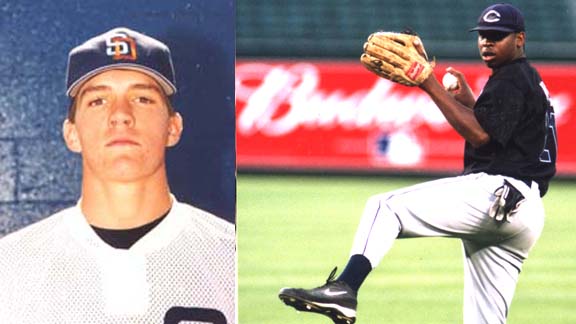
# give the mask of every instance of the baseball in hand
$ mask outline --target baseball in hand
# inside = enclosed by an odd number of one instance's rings
[[[445,73],[442,80],[442,83],[445,89],[449,91],[458,89],[458,80],[454,75],[450,73]]]

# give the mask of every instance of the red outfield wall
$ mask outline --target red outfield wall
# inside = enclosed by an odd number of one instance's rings
[[[458,172],[462,170],[463,140],[448,124],[438,109],[421,89],[402,86],[379,78],[367,71],[359,62],[349,61],[254,61],[238,60],[236,68],[236,89],[237,161],[239,169],[340,170],[430,172]],[[576,78],[576,65],[535,64],[549,90],[555,110],[559,144],[558,173],[565,175],[576,175],[576,129],[572,126],[576,120],[576,91],[572,83]],[[452,62],[448,64],[438,64],[435,71],[440,80],[447,65],[463,71],[474,92],[478,95],[491,71],[481,63]]]

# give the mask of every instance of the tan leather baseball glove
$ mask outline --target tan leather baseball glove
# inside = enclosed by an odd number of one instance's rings
[[[427,55],[421,40],[417,35],[404,33],[386,32],[376,32],[369,36],[363,48],[364,52],[361,56],[360,60],[366,68],[379,76],[398,83],[409,86],[419,86],[433,72],[434,62],[429,62]]]

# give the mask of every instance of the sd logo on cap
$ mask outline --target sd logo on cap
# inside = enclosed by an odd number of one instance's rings
[[[158,82],[167,96],[174,94],[176,90],[173,64],[169,48],[163,43],[153,38],[127,28],[115,28],[103,34],[99,35],[72,49],[69,53],[67,75],[67,95],[74,98],[82,84],[95,75],[108,70],[117,68],[137,70],[147,74]]]

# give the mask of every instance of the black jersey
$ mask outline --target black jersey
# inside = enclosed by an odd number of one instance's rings
[[[528,62],[525,58],[521,58],[494,70],[477,101],[474,107],[474,113],[480,125],[490,135],[490,141],[481,147],[475,148],[469,143],[465,143],[464,166],[464,174],[479,172],[485,172],[489,174],[498,174],[513,177],[527,182],[536,181],[539,185],[541,196],[546,193],[549,181],[555,173],[555,168],[557,149],[556,129],[553,109],[550,103],[548,92],[538,73]]]

